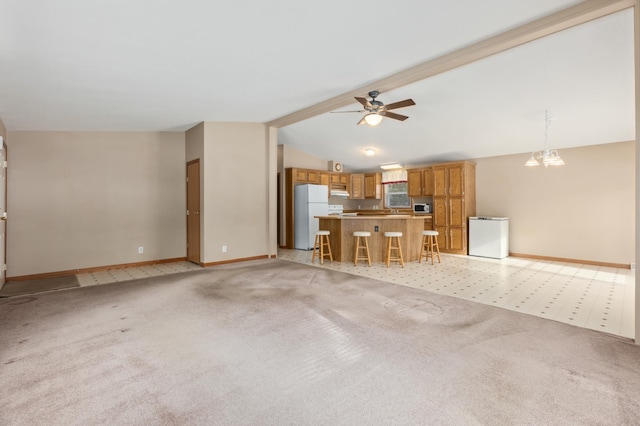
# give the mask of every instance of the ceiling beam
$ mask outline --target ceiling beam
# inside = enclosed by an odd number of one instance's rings
[[[267,123],[269,127],[279,128],[323,114],[354,103],[354,96],[365,96],[370,90],[377,90],[382,93],[422,80],[521,45],[529,42],[634,6],[637,0],[587,0],[576,5],[483,40],[375,81],[348,92],[286,115]]]

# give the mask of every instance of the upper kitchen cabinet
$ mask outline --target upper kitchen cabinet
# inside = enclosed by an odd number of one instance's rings
[[[365,174],[357,174],[355,173],[350,175],[351,184],[350,185],[350,199],[365,199]]]
[[[322,172],[320,173],[319,174],[319,181],[320,185],[326,185],[328,188],[330,185],[330,174],[327,172]]]
[[[350,188],[351,184],[350,179],[350,175],[342,173],[330,173],[330,180],[329,191],[337,191],[345,193],[350,193]]]
[[[365,188],[364,191],[364,198],[369,199],[378,199],[378,200],[382,198],[382,183],[381,181],[382,177],[381,173],[370,173],[364,175]]]
[[[319,175],[319,184],[322,185],[326,185],[328,189],[328,196],[330,196],[331,189],[330,182],[330,176],[329,172],[320,172]]]
[[[423,196],[432,196],[434,193],[434,185],[433,168],[430,167],[423,170]]]
[[[341,186],[345,186],[345,189],[349,182],[349,174],[341,173],[331,173],[331,184],[334,185]]]
[[[412,169],[407,171],[408,187],[408,196],[413,197],[432,196],[434,189],[433,168],[429,167],[424,169]]]
[[[303,183],[320,184],[320,172],[316,170],[300,169],[292,169],[293,175],[293,179],[294,183]]]
[[[422,196],[422,169],[413,169],[407,171],[407,180],[408,182],[407,187],[409,197],[418,197]]]
[[[439,165],[433,167],[433,178],[434,196],[461,196],[465,195],[465,190],[472,180],[475,192],[475,164],[467,162],[460,162],[458,163],[451,163]],[[465,180],[465,171],[471,175],[470,165],[473,165],[472,176]]]

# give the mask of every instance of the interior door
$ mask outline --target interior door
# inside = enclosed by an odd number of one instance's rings
[[[201,265],[200,252],[200,164],[199,159],[187,162],[187,187],[186,191],[187,195],[187,260]]]
[[[7,146],[3,139],[0,137],[2,144],[0,156],[0,289],[6,280],[6,240],[7,200]]]

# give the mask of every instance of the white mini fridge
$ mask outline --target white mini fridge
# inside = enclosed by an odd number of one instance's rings
[[[493,217],[479,216],[469,218],[469,256],[475,256],[501,259],[508,256],[509,250],[509,218],[505,217]]]
[[[316,232],[319,228],[319,220],[313,216],[328,216],[328,186],[324,185],[319,185],[308,184],[304,185],[296,185],[294,191],[294,249],[312,250]]]

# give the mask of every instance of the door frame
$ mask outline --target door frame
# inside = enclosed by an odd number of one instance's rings
[[[201,231],[200,213],[201,207],[200,203],[201,199],[200,176],[201,173],[200,158],[186,162],[185,172],[186,176],[185,180],[186,190],[186,195],[185,199],[186,203],[185,215],[186,221],[186,258],[187,260],[198,264],[202,266],[203,265],[202,261],[201,238],[202,238]],[[198,216],[198,257],[197,261],[191,260],[189,258],[189,246],[190,242],[189,240],[190,232],[189,217],[193,212],[189,212],[189,200],[190,202],[189,193],[189,167],[194,164],[198,164],[198,192],[197,197],[198,211],[194,213]]]
[[[4,164],[0,164],[0,167],[4,167],[4,212],[6,213],[8,209],[7,207],[8,197],[8,149],[5,138],[0,137],[2,141],[2,149],[4,153]],[[8,229],[6,216],[2,219],[4,222],[4,237],[3,242],[4,248],[3,259],[0,259],[1,264],[0,265],[0,289],[4,284],[6,279],[7,271],[6,267],[7,263],[7,239]],[[5,164],[7,165],[5,168]]]

